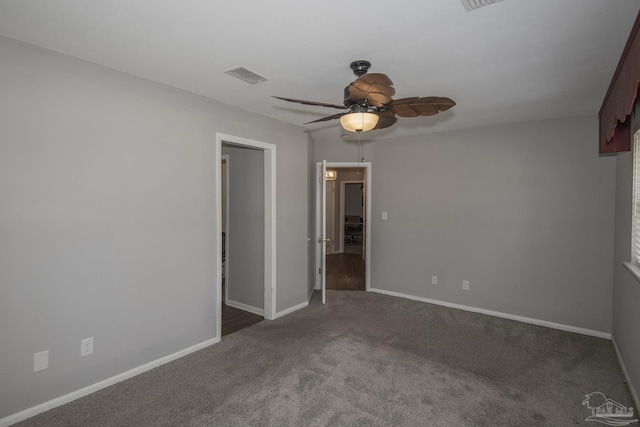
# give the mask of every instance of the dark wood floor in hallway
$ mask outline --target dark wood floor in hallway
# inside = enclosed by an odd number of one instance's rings
[[[222,310],[222,336],[224,336],[245,328],[261,321],[265,319],[262,316],[229,306],[223,303]]]
[[[327,255],[326,260],[326,271],[327,269],[326,285],[327,289],[336,290],[365,290],[365,262],[361,254],[340,253],[336,254]]]

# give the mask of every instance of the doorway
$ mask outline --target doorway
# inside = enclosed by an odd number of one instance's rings
[[[257,272],[258,277],[254,277],[254,280],[249,280],[245,277],[238,276],[236,281],[229,281],[227,263],[227,248],[229,244],[229,211],[245,210],[244,205],[253,206],[253,210],[263,210],[262,194],[254,201],[244,196],[247,192],[242,190],[241,185],[230,185],[229,160],[231,155],[238,161],[236,166],[241,166],[249,160],[243,150],[249,150],[248,148],[228,147],[223,143],[223,153],[221,161],[221,174],[222,192],[221,196],[222,208],[222,268],[221,272],[222,280],[222,337],[245,328],[263,320],[264,311],[258,309],[254,309],[230,299],[228,295],[240,294],[250,292],[252,289],[240,289],[244,287],[256,287],[255,291],[261,296],[262,277],[261,272]],[[260,259],[251,261],[246,259],[242,260],[248,264],[256,265],[264,263],[261,255]],[[265,230],[261,229],[256,232],[254,239],[262,238]],[[262,152],[253,151],[254,157],[261,161]],[[235,292],[229,292],[229,283],[233,283],[236,287]],[[241,239],[235,247],[240,251],[244,245]],[[229,193],[229,187],[236,189],[233,195]],[[253,173],[263,173],[257,170]],[[240,217],[240,221],[246,222]],[[239,219],[236,214],[235,219]]]
[[[217,202],[217,228],[219,235],[216,240],[217,275],[216,288],[217,302],[216,329],[218,338],[222,337],[223,289],[223,243],[223,230],[225,243],[224,279],[226,296],[230,299],[234,296],[240,300],[247,298],[247,307],[240,307],[244,309],[251,307],[266,319],[271,320],[276,318],[276,157],[276,145],[218,133],[216,137],[216,160],[214,170],[216,177],[215,197]],[[247,223],[232,225],[235,217],[232,210],[223,214],[223,205],[225,210],[233,205],[233,197],[242,197],[244,194],[234,194],[234,176],[245,177],[247,169],[242,169],[242,162],[234,166],[234,159],[243,159],[251,164],[256,165],[256,156],[259,156],[259,176],[244,184],[247,190],[260,195],[260,225],[252,221],[252,234],[244,237],[241,230],[247,228]],[[252,268],[259,281],[258,297],[254,288],[249,295],[241,293],[230,294],[229,289],[236,289],[234,285],[241,276],[238,272]],[[228,157],[225,163],[225,168],[228,178],[225,183],[226,190],[223,191],[222,169],[223,147]],[[245,265],[247,253],[248,249],[252,254],[254,261],[258,255],[260,260],[257,266]],[[238,167],[238,174],[233,175],[233,167]],[[230,202],[225,205],[222,194]],[[249,239],[254,239],[251,244],[245,243]],[[262,243],[256,245],[255,239]],[[235,152],[235,157],[229,152]]]
[[[317,273],[316,289],[329,289],[370,290],[370,263],[371,231],[369,226],[371,215],[371,162],[326,162],[326,170],[335,172],[335,180],[331,181],[322,178],[322,163],[318,163],[317,172],[317,183],[323,182],[325,201],[322,200],[322,188],[319,184],[316,193],[316,237],[319,245],[325,245],[326,255],[323,260],[322,250],[316,250],[316,269]],[[325,236],[322,232],[322,217],[325,217]],[[322,210],[323,205],[326,209],[323,216]],[[347,196],[347,188],[351,194]]]

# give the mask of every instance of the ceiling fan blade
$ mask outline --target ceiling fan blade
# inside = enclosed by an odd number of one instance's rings
[[[288,98],[287,98],[276,96],[272,96],[275,98],[290,102],[300,103],[301,104],[327,107],[341,109],[349,109],[343,105],[331,104],[319,102],[310,101]]]
[[[440,112],[445,111],[456,105],[454,101],[449,98],[443,97],[414,97],[410,98],[404,98],[393,101],[387,106],[400,117],[408,117],[429,116],[434,115]]]
[[[362,82],[369,84],[373,84],[385,86],[393,86],[393,82],[391,80],[386,74],[380,73],[370,73],[362,76],[358,79]]]
[[[304,124],[308,124],[320,122],[327,121],[335,119],[338,119],[344,115],[349,113],[338,113],[333,115],[325,117],[312,121],[311,121]]]
[[[446,97],[421,97],[420,99],[424,102],[429,103],[436,106],[439,111],[446,111],[457,104],[451,99]]]
[[[381,107],[391,102],[393,94],[395,96],[395,90],[392,86],[393,84],[386,74],[373,73],[371,74],[366,74],[351,83],[348,88],[350,100],[357,102],[363,99],[367,99],[370,105],[376,107]]]
[[[397,120],[395,113],[390,110],[377,113],[379,120],[374,130],[386,128],[392,126]]]

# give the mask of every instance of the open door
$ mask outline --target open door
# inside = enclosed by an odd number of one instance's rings
[[[328,240],[326,237],[326,160],[323,160],[322,162],[318,184],[320,186],[321,202],[321,210],[320,208],[321,216],[320,220],[321,222],[321,234],[317,242],[320,244],[320,250],[321,260],[320,275],[322,300],[322,304],[326,304],[326,244]]]

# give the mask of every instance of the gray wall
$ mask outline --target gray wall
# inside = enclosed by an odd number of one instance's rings
[[[611,332],[615,159],[597,157],[597,119],[579,118],[518,124],[369,142],[372,161],[372,258],[371,287],[375,288],[604,332]],[[351,146],[345,143],[316,141],[316,159],[347,162],[352,155]],[[462,291],[462,280],[470,280],[470,291]],[[439,285],[431,285],[431,275],[439,276]],[[388,211],[388,221],[381,221],[381,211]]]
[[[0,229],[0,418],[71,392],[215,337],[216,325],[216,287],[215,252],[217,241],[214,163],[220,161],[215,152],[216,131],[277,145],[277,245],[278,269],[277,308],[278,312],[308,301],[308,247],[308,138],[302,128],[259,116],[208,99],[70,58],[0,38]],[[45,350],[50,352],[49,369],[33,373],[33,353]],[[95,354],[79,358],[80,339],[95,338]]]
[[[628,272],[622,263],[631,261],[631,227],[633,166],[632,153],[624,153],[616,155],[617,167],[616,212],[614,272],[613,305],[613,337],[623,360],[631,385],[637,395],[640,390],[640,312],[637,305],[640,300],[640,283]],[[636,405],[640,404],[636,400]]]
[[[264,238],[264,155],[264,151],[234,146],[223,145],[222,153],[229,155],[228,167],[229,173],[229,212],[225,279],[229,300],[250,306],[259,309],[264,309],[264,269],[265,265]]]

